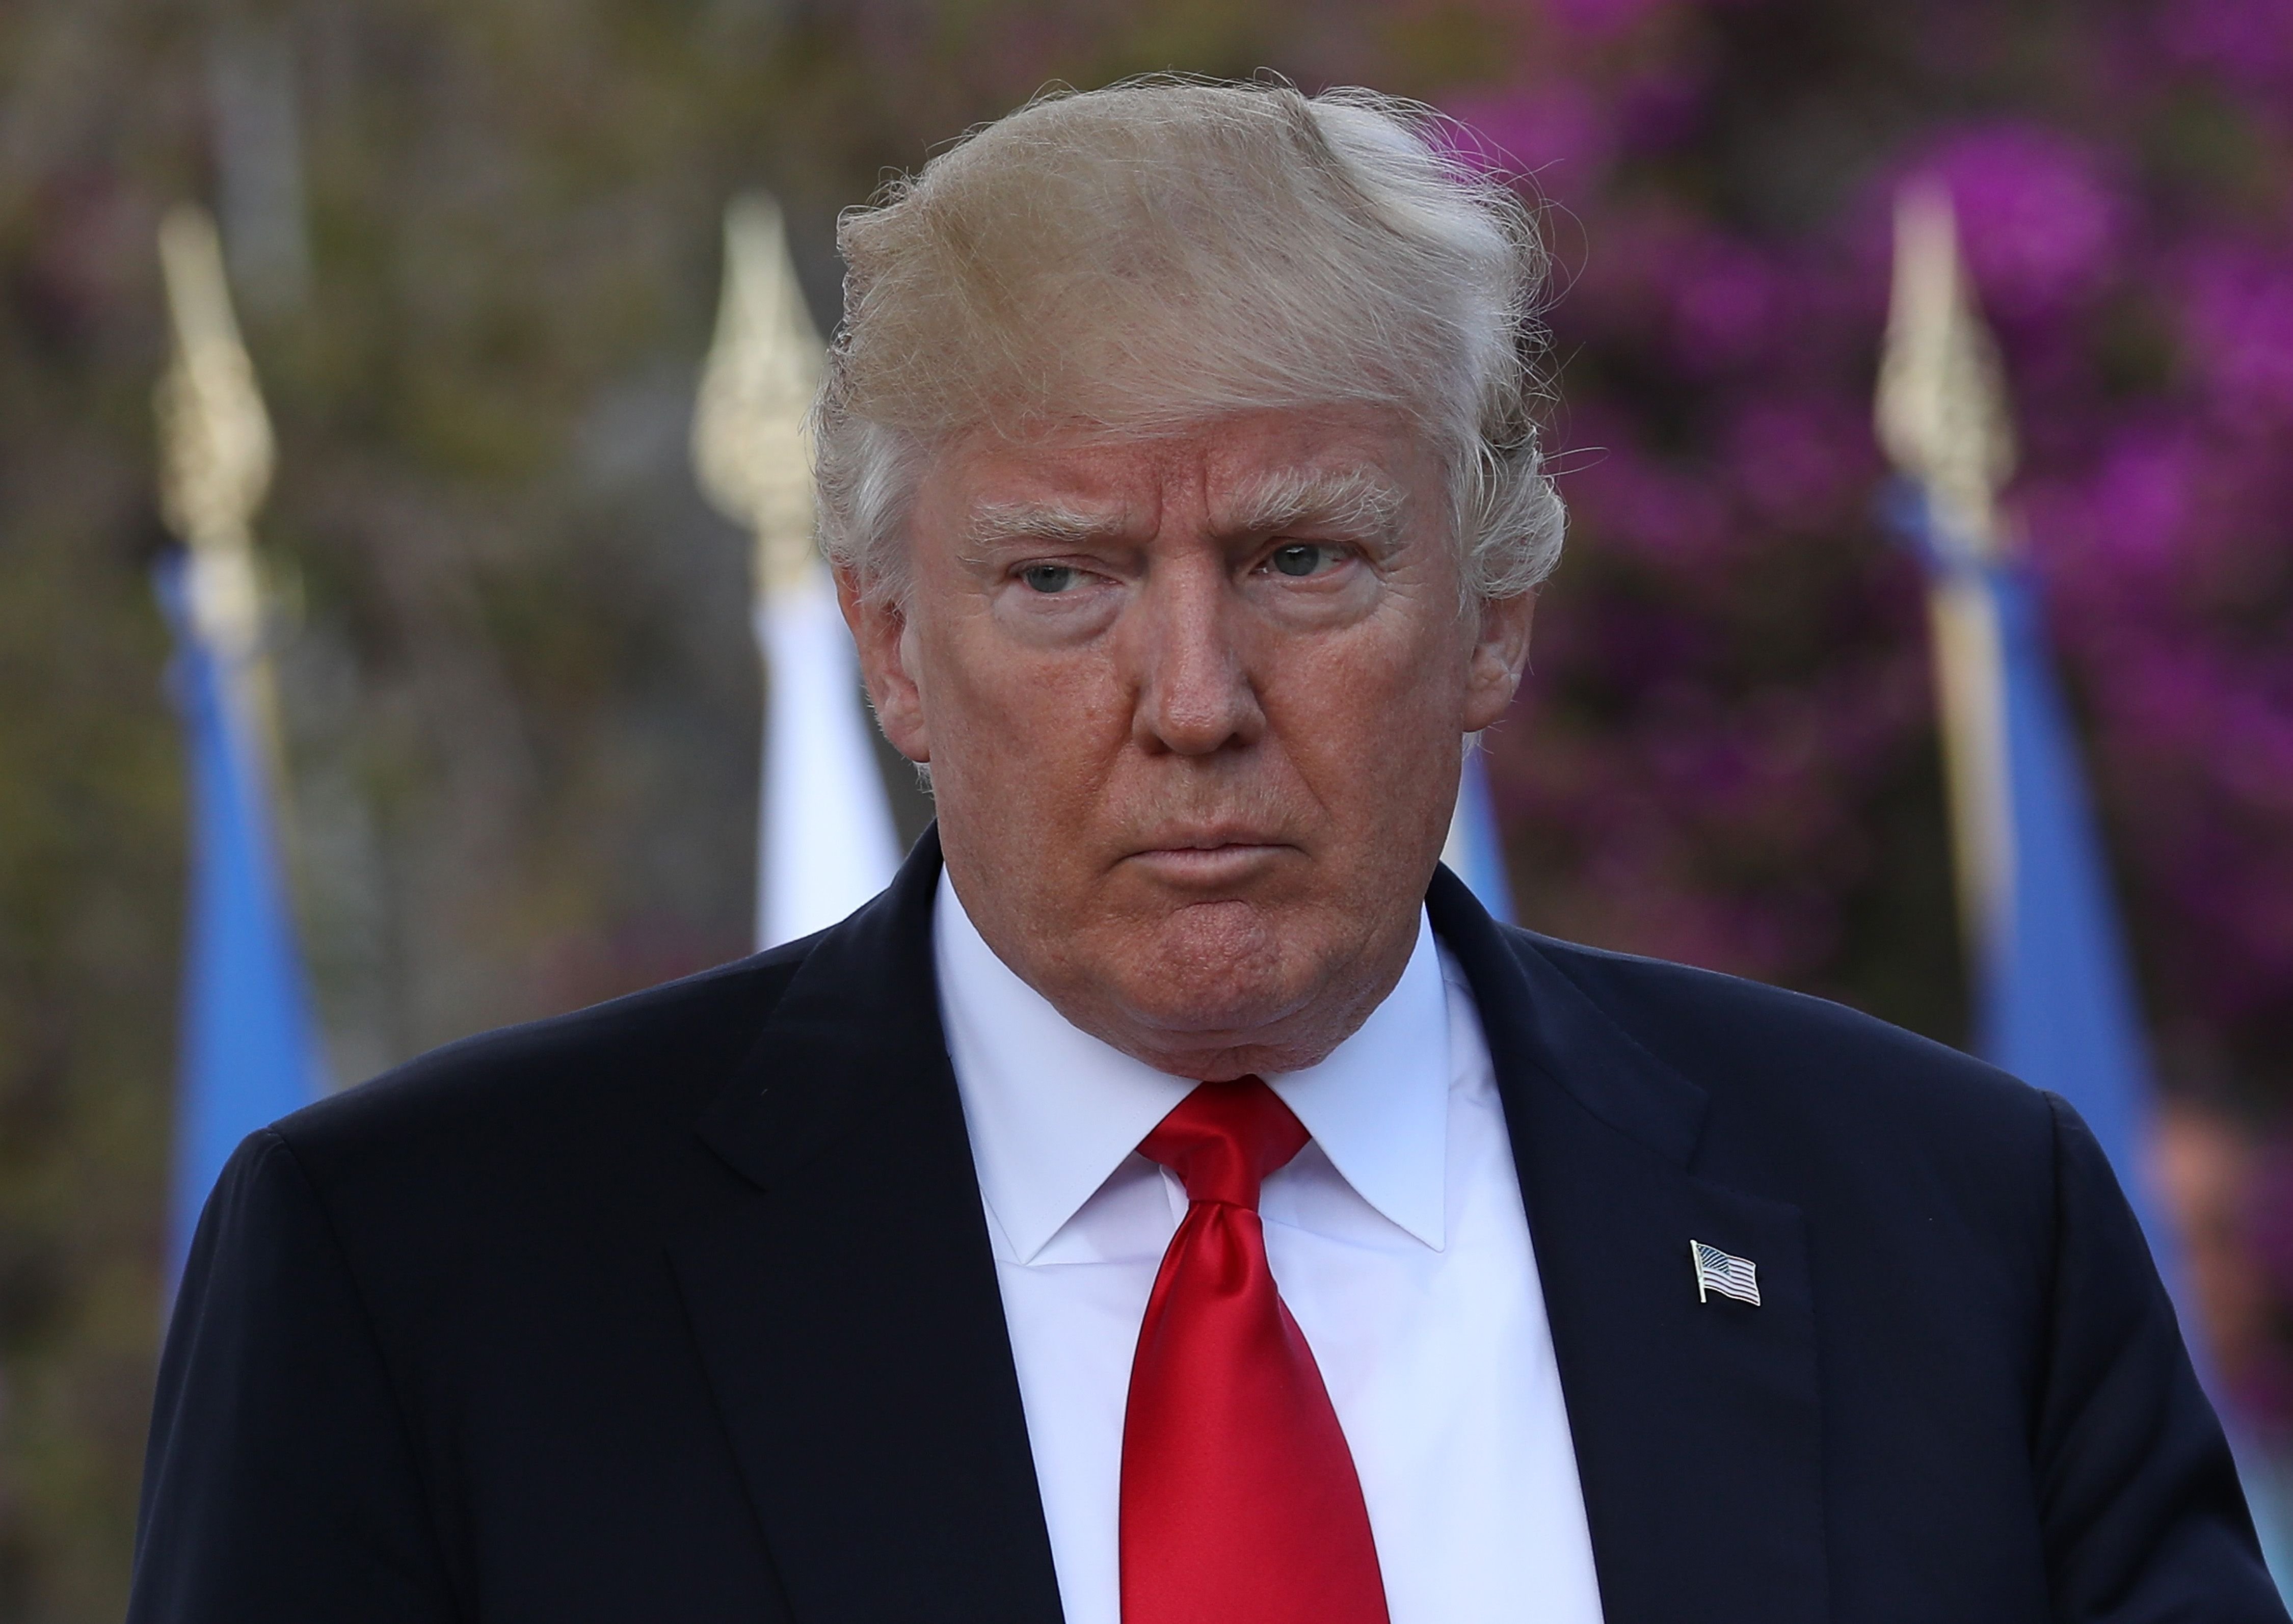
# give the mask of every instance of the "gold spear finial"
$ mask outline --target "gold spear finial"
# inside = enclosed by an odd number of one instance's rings
[[[755,532],[757,584],[767,596],[794,589],[821,566],[814,544],[812,482],[805,420],[822,373],[823,346],[808,313],[788,250],[781,210],[770,197],[758,192],[737,199],[727,208],[725,224],[725,272],[717,331],[700,385],[693,436],[693,461],[704,490],[718,508]]]
[[[2013,470],[2015,449],[2005,383],[1995,343],[1975,306],[1959,250],[1951,201],[1941,184],[1929,179],[1907,185],[1898,196],[1893,288],[1875,411],[1879,440],[1893,464],[1924,495],[1926,542],[1944,564],[1929,576],[1929,619],[1961,922],[1970,955],[1985,954],[2005,922],[2016,857],[2007,782],[2002,641],[1996,597],[1974,564],[1995,564],[2013,548],[2012,532],[1997,508],[1997,494]]]
[[[1908,183],[1897,197],[1893,288],[1876,400],[1876,427],[1881,444],[1900,472],[1923,487],[1947,538],[1987,560],[1997,557],[2007,542],[1996,508],[1997,493],[2013,472],[2016,451],[2005,377],[1995,343],[1977,311],[1958,249],[1956,218],[1947,190],[1932,179]]]
[[[204,209],[181,204],[167,213],[159,230],[158,248],[174,338],[171,361],[155,392],[162,516],[191,552],[190,606],[200,629],[219,653],[244,659],[256,651],[260,617],[250,524],[268,488],[273,464],[273,436],[231,306],[215,227]]]

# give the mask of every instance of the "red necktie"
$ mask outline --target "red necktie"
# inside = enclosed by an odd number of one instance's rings
[[[1179,1174],[1191,1205],[1162,1263],[1147,1306],[1130,1377],[1121,1460],[1120,1550],[1122,1624],[1387,1624],[1388,1613],[1374,1545],[1352,1458],[1309,1348],[1280,1296],[1270,1271],[1257,1206],[1261,1179],[1292,1158],[1309,1137],[1300,1122],[1260,1078],[1198,1085],[1143,1141],[1140,1153]]]

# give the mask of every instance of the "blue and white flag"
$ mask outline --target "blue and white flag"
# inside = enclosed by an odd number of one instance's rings
[[[202,1207],[224,1163],[244,1136],[320,1096],[325,1073],[280,861],[268,762],[248,696],[247,651],[223,646],[202,627],[191,588],[195,560],[174,551],[156,569],[156,589],[176,639],[171,686],[185,729],[190,811],[190,897],[185,936],[177,1101],[165,1271],[170,1290],[179,1276]]]
[[[1479,745],[1468,745],[1463,757],[1458,796],[1441,860],[1464,881],[1491,915],[1503,923],[1516,922],[1500,831],[1482,756]]]
[[[767,684],[758,865],[758,945],[765,948],[813,933],[839,921],[889,885],[902,856],[863,700],[855,651],[826,568],[815,565],[789,584],[759,593],[753,616]]]
[[[2169,1282],[2178,1248],[2149,1190],[2143,1164],[2154,1096],[2139,1002],[2075,735],[2056,679],[2038,581],[2020,558],[1996,559],[1953,534],[1914,487],[1898,491],[1897,518],[1927,566],[1941,611],[1937,658],[1948,692],[1946,719],[1956,727],[1960,797],[1977,802],[1959,817],[1962,863],[1977,882],[1970,895],[1976,1049],[2003,1069],[2069,1100],[2088,1125],[2116,1169]]]
[[[2005,767],[2005,874],[1990,909],[1978,987],[1977,1040],[1982,1053],[2004,1069],[2071,1101],[2110,1157],[2161,1261],[2177,1251],[2160,1222],[2142,1166],[2154,1097],[2140,1006],[2075,735],[2057,683],[2037,582],[2027,569],[2011,564],[1989,569],[1985,584],[1996,606]]]

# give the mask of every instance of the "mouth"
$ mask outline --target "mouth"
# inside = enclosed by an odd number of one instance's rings
[[[1138,865],[1167,882],[1198,888],[1227,885],[1249,879],[1296,850],[1295,846],[1266,834],[1219,833],[1164,835],[1154,844],[1132,853],[1125,862]]]

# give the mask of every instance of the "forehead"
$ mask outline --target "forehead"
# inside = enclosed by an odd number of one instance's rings
[[[983,430],[956,436],[942,446],[927,470],[920,497],[947,517],[960,521],[975,509],[1016,501],[1054,502],[1080,508],[1120,511],[1151,527],[1154,513],[1172,503],[1200,507],[1212,516],[1255,499],[1272,486],[1347,481],[1383,484],[1405,499],[1429,494],[1440,471],[1422,436],[1403,414],[1375,408],[1333,407],[1251,412],[1224,417],[1172,432],[1148,434],[1054,425],[1018,435]]]

